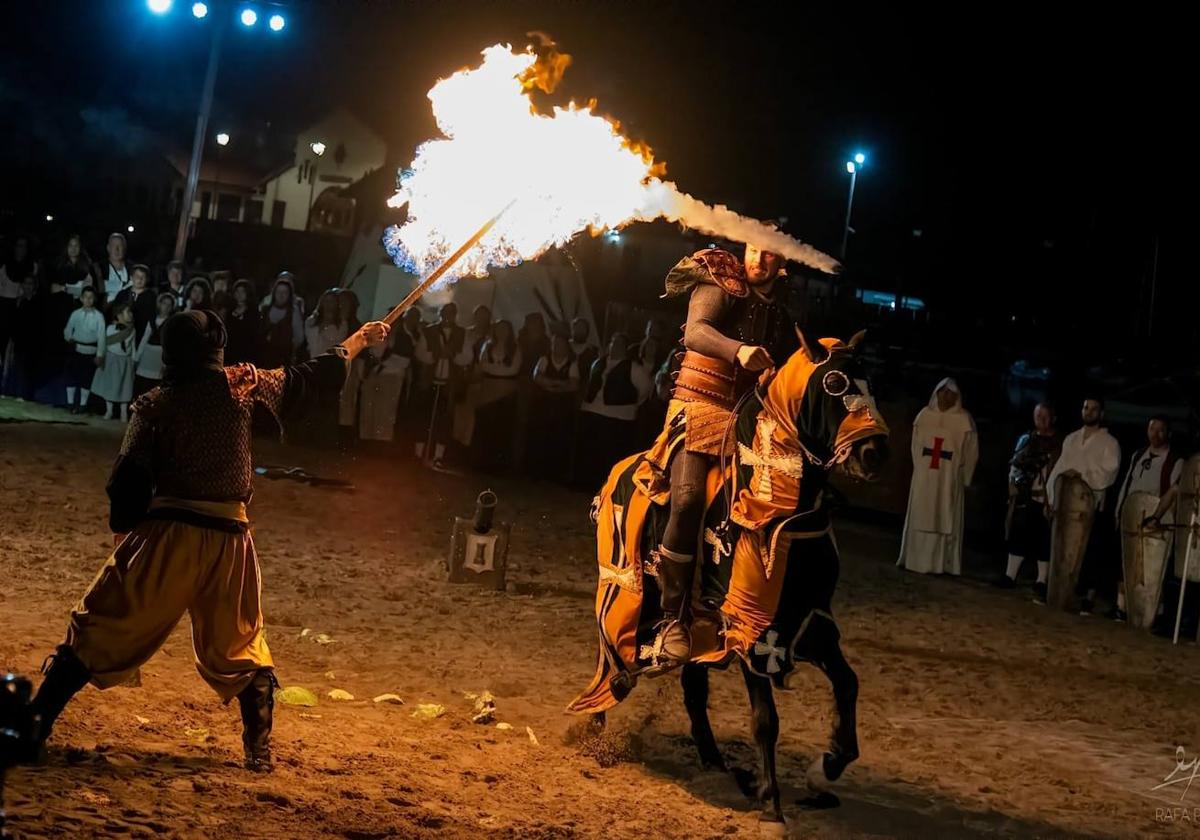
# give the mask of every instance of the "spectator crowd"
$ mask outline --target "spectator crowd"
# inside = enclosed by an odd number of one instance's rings
[[[285,433],[291,441],[318,446],[393,445],[439,466],[522,472],[554,481],[595,485],[615,460],[649,444],[660,428],[670,388],[671,338],[659,320],[649,320],[640,335],[613,333],[601,347],[591,321],[549,322],[541,311],[527,314],[518,328],[479,305],[465,325],[452,301],[429,318],[415,307],[403,313],[386,346],[357,358],[339,399]],[[160,330],[175,311],[205,309],[216,311],[227,327],[226,363],[278,367],[319,355],[356,330],[367,315],[353,289],[328,288],[307,306],[290,271],[280,271],[260,299],[255,282],[227,271],[193,272],[182,261],[154,267],[129,260],[126,236],[112,232],[99,259],[91,259],[80,236],[70,236],[57,256],[35,256],[27,237],[17,236],[0,253],[0,394],[127,422],[129,403],[161,382],[163,371]]]

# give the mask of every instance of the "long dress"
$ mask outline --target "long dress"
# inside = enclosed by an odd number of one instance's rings
[[[103,366],[96,369],[90,389],[96,396],[113,403],[127,403],[132,400],[134,381],[134,362],[133,357],[136,340],[134,326],[124,327],[116,323],[108,325],[106,332],[107,345]]]
[[[978,457],[977,435],[972,417],[963,407],[961,397],[953,408],[943,412],[938,407],[937,394],[944,386],[958,393],[957,383],[947,377],[935,389],[928,406],[920,411],[914,423],[911,448],[914,469],[900,555],[897,564],[917,573],[961,575],[965,489],[970,484]]]

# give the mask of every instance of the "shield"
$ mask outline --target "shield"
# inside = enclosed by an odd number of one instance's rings
[[[1050,570],[1047,591],[1047,604],[1060,609],[1067,609],[1073,602],[1082,563],[1095,516],[1095,502],[1092,490],[1082,478],[1076,475],[1068,476],[1059,476],[1056,491],[1057,504],[1052,526]]]
[[[1174,542],[1174,570],[1176,576],[1182,578],[1184,573],[1185,557],[1189,542],[1187,536],[1193,513],[1197,511],[1200,503],[1200,453],[1187,459],[1182,467],[1175,510],[1175,523],[1180,526],[1179,537]],[[1187,580],[1194,583],[1200,581],[1200,533],[1193,537],[1194,542],[1193,555],[1187,569]]]
[[[1143,520],[1154,513],[1161,497],[1145,492],[1134,492],[1125,497],[1120,516],[1121,545],[1126,597],[1126,608],[1131,625],[1143,629],[1149,629],[1154,621],[1162,592],[1162,584],[1171,553],[1173,531],[1170,527],[1147,529],[1142,527]]]

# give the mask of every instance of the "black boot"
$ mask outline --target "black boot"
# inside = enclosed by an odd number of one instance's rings
[[[38,728],[34,754],[26,758],[31,761],[39,761],[45,741],[50,737],[54,723],[72,697],[90,681],[91,676],[88,670],[78,658],[73,649],[66,645],[60,645],[55,653],[48,658],[42,669],[45,676],[31,705],[31,711],[36,716]]]
[[[658,579],[661,590],[660,604],[663,611],[663,625],[656,640],[657,664],[669,669],[683,664],[690,658],[691,640],[687,612],[688,601],[691,594],[694,574],[694,558],[672,552],[664,548],[659,548],[660,560],[658,567]]]
[[[274,691],[279,686],[272,669],[264,668],[255,672],[251,681],[238,696],[243,724],[243,740],[246,769],[257,772],[272,772],[273,766],[270,745],[270,737],[273,719]]]

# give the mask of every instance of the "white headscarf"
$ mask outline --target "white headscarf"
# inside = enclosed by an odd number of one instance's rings
[[[933,390],[929,402],[929,408],[934,411],[947,414],[956,413],[965,413],[965,408],[963,404],[963,399],[961,391],[955,380],[950,377],[944,377]],[[959,396],[954,407],[943,413],[939,406],[937,396],[939,391],[943,388],[953,392]]]

